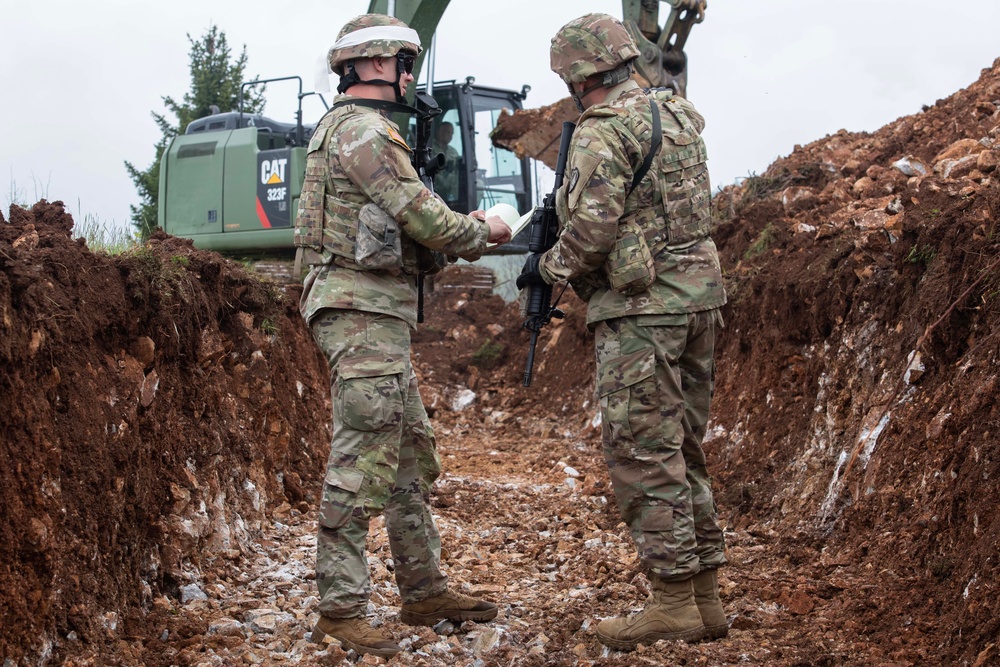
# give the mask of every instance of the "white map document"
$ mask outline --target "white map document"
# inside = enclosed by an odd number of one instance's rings
[[[487,218],[494,215],[500,217],[511,228],[511,238],[517,235],[530,221],[534,211],[533,209],[522,216],[512,205],[501,203],[493,206],[485,212]],[[488,248],[496,247],[497,244],[488,244]]]

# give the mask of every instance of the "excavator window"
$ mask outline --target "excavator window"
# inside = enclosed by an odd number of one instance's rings
[[[460,124],[458,109],[447,109],[434,124],[434,153],[441,153],[444,157],[444,166],[435,174],[434,179],[435,192],[441,196],[453,209],[459,205],[461,191],[460,187],[461,175],[464,170],[464,166],[462,134],[459,130]]]
[[[475,146],[477,166],[476,177],[477,208],[486,210],[499,203],[506,203],[521,211],[530,208],[526,186],[527,181],[524,169],[524,161],[518,159],[514,153],[506,149],[494,146],[489,137],[503,109],[511,109],[511,101],[496,97],[481,95],[477,95],[473,98],[475,137]]]
[[[467,80],[465,84],[449,81],[434,83],[432,95],[442,112],[433,122],[433,153],[445,155],[445,167],[434,175],[434,190],[454,210],[464,214],[476,209],[486,210],[499,203],[505,203],[524,213],[532,208],[530,165],[509,150],[493,146],[490,135],[504,109],[510,110],[520,108],[520,99],[514,91],[478,86]],[[526,250],[526,240],[517,240],[502,247],[507,253]],[[415,134],[415,126],[411,125],[411,135]]]

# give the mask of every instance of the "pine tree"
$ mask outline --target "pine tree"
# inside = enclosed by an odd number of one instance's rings
[[[191,45],[190,60],[191,90],[185,94],[180,104],[171,96],[162,97],[166,109],[177,119],[173,123],[163,114],[151,113],[163,136],[155,146],[155,156],[151,165],[142,171],[126,160],[125,166],[137,189],[141,202],[139,206],[130,206],[133,224],[143,238],[147,238],[157,226],[159,176],[161,159],[170,139],[183,133],[190,122],[212,114],[213,106],[225,111],[238,109],[241,84],[244,80],[247,55],[245,46],[237,59],[232,60],[225,32],[212,25],[199,40],[187,36]],[[244,90],[243,109],[249,113],[262,113],[264,106],[264,86]]]

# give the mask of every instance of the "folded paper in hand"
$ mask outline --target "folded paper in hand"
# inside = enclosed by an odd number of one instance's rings
[[[501,218],[508,226],[511,230],[511,237],[512,239],[530,222],[533,212],[532,210],[522,216],[518,212],[513,206],[503,203],[498,203],[485,212],[486,217],[497,216]],[[496,247],[497,244],[489,244],[488,248]]]

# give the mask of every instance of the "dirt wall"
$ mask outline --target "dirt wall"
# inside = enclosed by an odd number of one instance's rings
[[[60,203],[39,203],[29,210],[12,207],[9,221],[0,221],[0,448],[0,616],[0,655],[15,661],[24,656],[59,661],[67,637],[98,645],[117,636],[150,605],[154,592],[177,595],[217,559],[235,559],[252,545],[262,519],[285,501],[296,507],[315,483],[325,457],[329,422],[324,393],[325,364],[307,337],[293,300],[217,254],[197,251],[187,242],[160,236],[135,252],[117,258],[90,252],[82,240],[71,240],[72,220]]]
[[[1000,411],[996,388],[1000,340],[1000,189],[996,170],[1000,149],[1000,60],[967,89],[869,135],[841,132],[800,148],[762,173],[716,198],[720,226],[715,236],[723,254],[731,300],[725,311],[728,324],[718,356],[719,376],[712,443],[721,492],[720,503],[736,525],[774,532],[789,548],[836,555],[815,576],[828,580],[844,562],[857,562],[874,573],[870,598],[856,600],[844,611],[857,616],[859,629],[899,645],[901,636],[933,635],[939,641],[942,664],[971,664],[1000,631],[996,602],[1000,525],[993,507],[1000,488]]]

